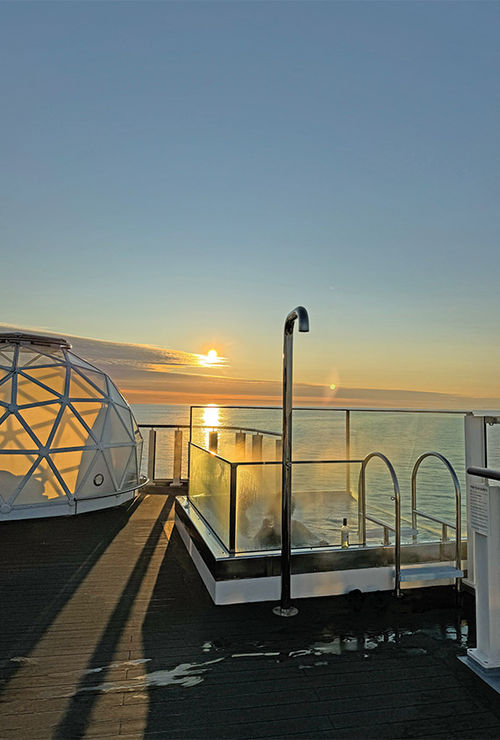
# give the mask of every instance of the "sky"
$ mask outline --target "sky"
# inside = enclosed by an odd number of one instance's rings
[[[107,368],[119,346],[122,360],[114,363],[115,376],[136,401],[220,402],[231,398],[270,402],[279,396],[283,319],[298,304],[308,308],[311,331],[295,337],[296,396],[341,406],[349,399],[414,406],[500,398],[500,311],[500,177],[498,135],[500,128],[500,2],[42,2],[0,2],[0,257],[0,321],[6,325],[86,339]],[[200,366],[199,357],[213,347],[227,361],[214,367]]]

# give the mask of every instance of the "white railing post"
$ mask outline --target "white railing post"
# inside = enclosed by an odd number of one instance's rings
[[[154,483],[155,479],[155,472],[156,450],[156,430],[151,428],[149,432],[148,453],[148,476],[150,483]]]
[[[181,429],[175,430],[174,443],[173,475],[173,480],[169,487],[181,487],[182,485],[181,479],[182,465],[183,434]]]
[[[240,431],[235,434],[235,443],[236,457],[238,461],[244,461],[246,454],[246,433]]]
[[[263,434],[257,433],[252,436],[252,461],[257,462],[262,461],[263,439]]]

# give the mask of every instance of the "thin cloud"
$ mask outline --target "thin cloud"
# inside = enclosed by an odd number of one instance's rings
[[[139,370],[143,371],[166,372],[172,367],[199,367],[201,355],[180,350],[168,349],[152,345],[112,342],[110,341],[57,333],[10,325],[0,324],[0,330],[5,331],[20,331],[30,333],[63,337],[71,343],[73,351],[88,361],[105,370],[127,367],[131,372]]]

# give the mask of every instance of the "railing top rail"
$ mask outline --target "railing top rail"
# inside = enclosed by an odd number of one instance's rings
[[[340,406],[336,407],[330,406],[311,407],[305,406],[296,406],[291,410],[296,411],[334,411],[369,412],[396,413],[444,414],[471,415],[479,413],[469,409],[437,409],[374,407],[354,407]],[[214,408],[220,409],[259,410],[273,410],[282,411],[282,406],[260,406],[218,405]],[[214,407],[209,405],[191,405],[190,409],[204,409]]]
[[[157,424],[143,423],[139,423],[136,425],[140,428],[149,428],[153,429],[166,428],[171,428],[175,429],[184,428],[190,428],[190,424]]]
[[[473,475],[484,478],[495,480],[500,480],[500,471],[493,470],[493,469],[477,467],[470,467],[466,469],[468,474]]]
[[[253,460],[231,461],[221,456],[218,452],[214,452],[193,442],[189,443],[196,448],[214,456],[234,466],[265,465],[282,465],[282,460]],[[330,459],[328,460],[292,460],[291,465],[326,464],[363,464],[363,459],[351,459],[347,460]]]
[[[139,428],[159,429],[164,428],[175,429],[184,428],[189,429],[192,425],[192,428],[211,429],[217,431],[231,431],[238,430],[244,432],[252,432],[270,436],[281,437],[281,432],[276,432],[259,428],[247,427],[242,425],[194,424],[193,425],[180,423],[178,424],[164,424],[160,423],[156,424],[146,423],[138,423]]]
[[[292,465],[327,464],[362,464],[363,460],[358,460],[353,459],[349,460],[294,460],[290,461]],[[246,461],[235,461],[233,464],[238,466],[243,465],[282,465],[282,460],[274,460],[264,461],[260,460],[250,461],[244,460]],[[199,448],[207,450],[206,448]]]

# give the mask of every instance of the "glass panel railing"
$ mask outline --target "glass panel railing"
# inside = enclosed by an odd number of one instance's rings
[[[340,531],[343,518],[347,519],[350,535],[349,540],[351,545],[358,544],[358,503],[354,488],[349,492],[346,487],[346,473],[349,468],[352,478],[357,481],[361,464],[327,463],[316,462],[301,464],[295,463],[292,467],[292,481],[293,517],[297,523],[296,528],[295,547],[301,547],[326,545],[333,546],[341,546]]]
[[[355,545],[358,541],[357,523],[358,519],[358,505],[356,497],[345,491],[346,464],[315,463],[294,464],[292,475],[292,548],[303,548],[340,545],[340,529],[343,518],[347,518],[350,528],[350,542]],[[237,465],[236,506],[236,552],[242,552],[281,548],[281,465],[265,464]],[[360,464],[351,466],[356,480],[360,468]]]
[[[281,546],[281,463],[265,465],[261,464],[238,465],[236,477],[236,552],[276,549]]]
[[[466,531],[464,414],[442,413],[406,412],[350,411],[350,437],[351,457],[361,459],[376,450],[388,457],[395,469],[401,492],[401,512],[404,527],[411,521],[411,474],[414,465],[421,454],[431,451],[439,452],[450,461],[459,479],[462,493],[462,533]],[[431,458],[423,463],[417,475],[417,500],[418,508],[433,516],[449,519],[452,523],[455,518],[455,496],[451,476],[442,463]],[[372,504],[392,518],[392,502],[388,494],[392,486],[385,467],[374,462],[367,470],[367,496],[371,497]],[[427,538],[424,532],[424,520],[420,520],[423,538]]]
[[[189,499],[204,518],[224,545],[229,549],[230,492],[231,486],[231,465],[221,458],[191,444],[190,449],[190,470]]]
[[[292,442],[293,449],[292,460],[313,460],[346,459],[348,450],[346,444],[346,414],[345,410],[327,409],[299,409],[293,409],[292,418],[293,427]]]

